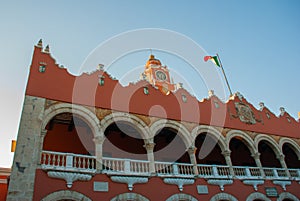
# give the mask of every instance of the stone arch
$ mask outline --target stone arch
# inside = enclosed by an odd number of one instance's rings
[[[118,112],[114,112],[106,116],[101,120],[100,125],[101,125],[102,135],[104,135],[104,132],[107,128],[109,126],[113,123],[120,121],[127,122],[131,125],[138,130],[144,140],[150,138],[149,135],[149,128],[144,121],[139,118],[136,116],[129,113]]]
[[[194,143],[198,135],[202,134],[200,133],[205,133],[214,139],[218,141],[218,145],[219,145],[222,151],[222,152],[226,150],[227,150],[225,142],[225,139],[223,135],[216,129],[210,126],[202,125],[195,127],[192,131],[192,138]]]
[[[209,200],[212,201],[218,201],[223,200],[234,201],[238,201],[238,199],[233,196],[233,195],[225,193],[219,193],[215,195]]]
[[[127,200],[128,198],[128,200],[139,201],[149,201],[149,199],[148,199],[142,195],[135,193],[124,193],[119,195],[118,195],[110,200],[111,201]]]
[[[66,103],[59,103],[61,104],[56,104],[51,106],[45,110],[43,114],[40,114],[40,117],[39,117],[42,121],[42,129],[45,129],[46,126],[51,119],[58,114],[65,113],[69,113],[77,115],[83,119],[89,126],[95,136],[97,136],[99,132],[99,120],[95,114],[91,111],[83,106]]]
[[[181,138],[185,144],[186,148],[188,148],[192,146],[193,144],[193,142],[190,137],[190,133],[184,125],[175,121],[171,120],[160,119],[152,124],[150,127],[150,129],[151,137],[154,138],[155,134],[160,130],[164,128],[171,128],[176,130]]]
[[[289,138],[284,137],[280,139],[278,144],[279,144],[280,149],[283,154],[283,149],[282,151],[283,146],[285,143],[289,144],[291,148],[296,154],[298,158],[299,161],[300,159],[300,145],[298,144],[293,140]]]
[[[274,139],[274,138],[271,137],[267,135],[263,134],[261,134],[257,135],[254,139],[255,147],[258,151],[258,146],[260,141],[265,140],[270,146],[273,150],[277,158],[278,156],[278,158],[284,153],[282,153],[280,148],[278,144]]]
[[[282,192],[277,199],[277,201],[283,201],[285,199],[290,199],[294,201],[299,201],[299,199],[294,195],[288,192]]]
[[[193,201],[198,201],[197,199],[190,195],[182,193],[178,193],[180,194],[175,194],[171,196],[167,199],[165,200],[168,201],[178,201],[176,200],[180,201],[178,200]]]
[[[228,132],[226,136],[226,147],[229,149],[230,140],[235,137],[239,137],[242,138],[250,151],[252,155],[253,155],[258,152],[258,149],[256,149],[253,139],[246,133],[242,131],[238,130],[232,130]]]
[[[258,192],[253,192],[255,193],[251,193],[247,198],[246,201],[252,201],[256,199],[259,199],[265,201],[271,201],[267,196],[263,194]]]
[[[76,201],[93,201],[90,198],[83,194],[75,191],[66,190],[63,190],[55,192],[49,194],[40,201],[55,201],[63,199],[72,199]]]

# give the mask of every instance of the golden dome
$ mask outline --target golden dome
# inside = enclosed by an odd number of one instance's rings
[[[154,55],[151,54],[149,57],[148,61],[146,63],[146,67],[150,67],[148,66],[151,65],[151,64],[161,66],[161,64],[160,60],[156,59]]]

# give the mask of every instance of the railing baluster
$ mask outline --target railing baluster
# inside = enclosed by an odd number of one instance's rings
[[[62,156],[62,166],[65,167],[66,166],[65,163],[65,156]]]
[[[57,165],[59,168],[60,164],[60,157],[62,156],[58,155],[57,156]]]
[[[42,164],[45,164],[46,162],[46,154],[43,154],[43,157]]]

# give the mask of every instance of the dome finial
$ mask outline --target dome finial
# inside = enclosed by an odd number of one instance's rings
[[[149,57],[149,60],[151,60],[155,59],[155,56],[151,53]]]

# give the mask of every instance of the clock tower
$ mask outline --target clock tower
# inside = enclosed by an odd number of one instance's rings
[[[146,63],[144,72],[142,74],[143,79],[147,80],[148,82],[156,87],[163,93],[167,95],[171,92],[169,91],[174,91],[175,89],[175,84],[171,83],[170,75],[167,66],[162,66],[161,62],[152,55],[151,54],[147,62]]]

